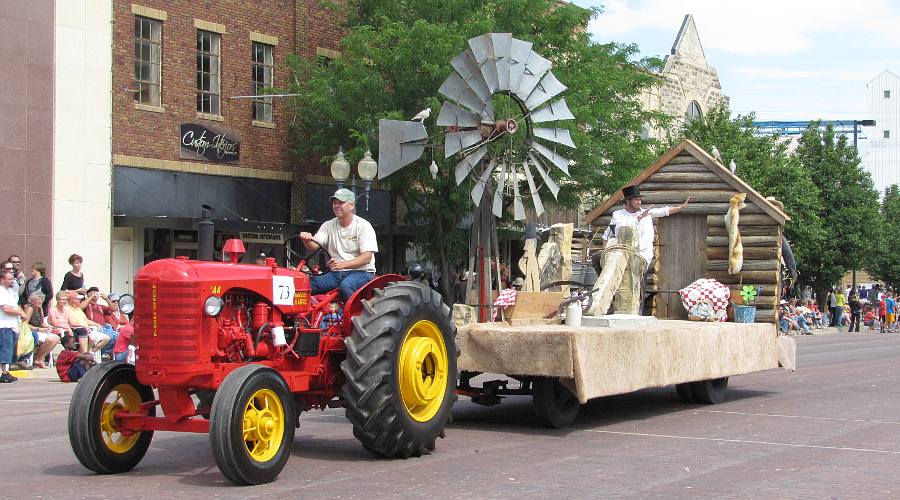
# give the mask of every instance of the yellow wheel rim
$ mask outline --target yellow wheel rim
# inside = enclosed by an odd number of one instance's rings
[[[284,436],[285,414],[279,397],[270,389],[260,389],[249,398],[245,406],[243,416],[243,440],[250,457],[259,462],[265,462],[271,460],[279,450]]]
[[[115,386],[104,401],[101,408],[100,427],[102,438],[106,446],[114,453],[123,454],[132,449],[140,437],[140,432],[122,433],[118,428],[115,414],[120,411],[137,412],[142,402],[139,394],[136,388],[129,384],[120,384]]]
[[[448,373],[448,358],[446,346],[440,329],[431,321],[421,320],[414,324],[407,332],[401,345],[398,366],[398,372],[400,392],[405,407],[409,415],[416,421],[425,422],[433,418],[440,408],[445,396]]]

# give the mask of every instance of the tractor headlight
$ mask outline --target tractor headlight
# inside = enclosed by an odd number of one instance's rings
[[[129,294],[125,294],[120,296],[119,301],[119,308],[121,312],[128,315],[132,314],[135,308],[135,304],[134,297]]]
[[[211,296],[206,299],[204,306],[204,312],[208,315],[213,317],[218,315],[221,311],[223,306],[223,302],[221,298],[216,296]]]

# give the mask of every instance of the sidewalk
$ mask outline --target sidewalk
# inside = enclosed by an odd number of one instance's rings
[[[826,327],[823,329],[812,329],[813,335],[834,335],[851,333],[854,335],[895,335],[897,334],[886,333],[882,333],[878,330],[868,330],[868,327],[864,326],[861,327],[859,332],[848,332],[848,327],[844,326],[839,329],[835,327]],[[795,333],[795,332],[791,332],[796,336],[802,336]]]
[[[39,368],[34,368],[30,370],[12,369],[10,370],[10,374],[20,379],[50,379],[60,381],[56,369],[55,368],[47,368],[43,369]]]

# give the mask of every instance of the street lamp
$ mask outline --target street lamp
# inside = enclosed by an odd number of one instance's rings
[[[366,202],[365,210],[368,211],[368,202],[372,184],[378,172],[378,163],[371,157],[371,153],[368,149],[357,165],[357,171],[363,183],[364,195]],[[343,188],[351,174],[351,166],[344,156],[341,149],[335,157],[331,164],[331,174],[338,188]],[[356,195],[356,175],[354,174],[351,183],[351,189]]]

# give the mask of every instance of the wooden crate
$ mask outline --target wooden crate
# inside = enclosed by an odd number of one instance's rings
[[[557,309],[559,305],[567,295],[562,292],[550,292],[546,291],[530,292],[521,291],[517,293],[516,304],[505,309],[504,316],[505,320],[516,319],[539,319],[544,317]]]

